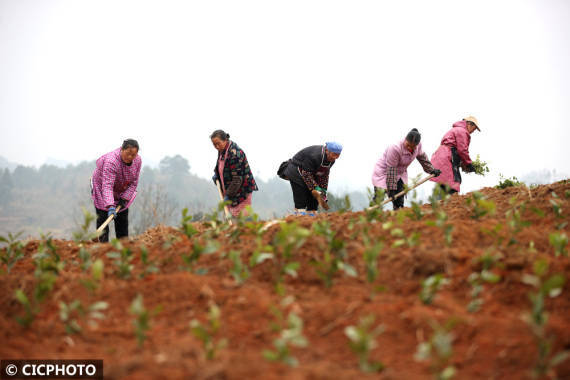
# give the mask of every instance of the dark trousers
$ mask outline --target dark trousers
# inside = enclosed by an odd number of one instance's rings
[[[403,182],[400,178],[397,183],[397,189],[391,191],[389,190],[385,192],[385,195],[388,195],[388,197],[391,197],[399,193],[404,190],[404,186]],[[392,201],[393,205],[393,209],[396,210],[403,207],[404,205],[404,195],[401,196]],[[383,199],[377,199],[378,193],[380,189],[381,188],[375,187],[374,186],[374,191],[373,204],[379,203],[383,201]]]
[[[296,209],[305,209],[308,211],[316,211],[318,208],[318,201],[313,197],[311,192],[306,185],[300,185],[292,181],[290,181],[291,186],[293,194],[294,203]]]
[[[114,219],[115,231],[117,239],[128,236],[128,215],[129,209],[127,209],[118,213]],[[97,218],[96,224],[98,229],[105,221],[108,217],[108,211],[102,210],[96,208]],[[109,242],[109,226],[106,226],[102,233],[99,237],[99,242]]]
[[[452,195],[456,193],[458,192],[447,185],[443,184],[437,184],[443,193],[447,194]]]

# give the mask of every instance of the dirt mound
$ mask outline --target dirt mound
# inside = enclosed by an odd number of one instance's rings
[[[451,365],[459,379],[520,379],[529,377],[539,361],[538,343],[551,341],[545,363],[557,352],[570,349],[570,301],[568,284],[560,286],[560,276],[570,278],[570,266],[563,234],[568,234],[570,182],[564,181],[534,188],[481,189],[482,199],[476,193],[453,197],[438,208],[425,205],[393,212],[349,212],[286,219],[284,223],[242,222],[235,226],[213,222],[188,224],[185,230],[160,226],[122,243],[122,247],[95,243],[80,245],[70,241],[28,242],[22,250],[24,256],[8,271],[3,263],[0,278],[0,358],[104,359],[106,378],[180,378],[215,379],[274,378],[347,379],[351,378],[428,379]],[[358,325],[362,316],[374,315],[374,326],[383,325],[383,332],[376,337],[377,345],[369,350],[369,362],[381,361],[385,368],[380,373],[366,373],[360,370],[358,356],[352,351],[344,328]],[[291,355],[299,361],[297,367],[263,358],[263,350],[275,350],[274,342],[280,335],[275,329],[279,313],[285,318],[294,313],[303,321],[302,333],[308,342],[305,347],[289,346]],[[215,303],[221,312],[219,330],[213,335],[216,342],[225,338],[227,344],[208,361],[202,342],[191,332],[190,321],[195,319],[207,325],[209,307]],[[138,345],[130,307],[139,293],[143,296],[145,307],[152,315],[143,345]],[[77,299],[85,309],[99,300],[108,303],[104,318],[94,325],[88,311],[72,313],[66,324],[62,322],[60,302],[70,306]],[[15,319],[26,316],[26,309],[13,295],[20,289],[31,301],[30,325],[25,327]],[[570,379],[570,360],[542,372],[547,376]],[[432,342],[431,359],[421,361],[414,359],[419,347],[425,348]],[[99,259],[104,265],[102,280],[93,277],[93,264]],[[42,274],[58,272],[53,284],[38,292],[40,285],[51,285]],[[431,291],[421,283],[428,278],[435,288],[439,281],[441,289]],[[532,283],[545,291],[532,302],[528,295],[541,293]],[[534,272],[547,264],[549,268],[539,276]],[[80,333],[69,333],[75,328],[73,317],[81,329]],[[275,287],[281,277],[281,292]],[[530,312],[535,324],[526,320]],[[377,253],[377,264],[371,259]]]

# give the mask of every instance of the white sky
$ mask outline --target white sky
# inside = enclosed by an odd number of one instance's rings
[[[372,168],[387,146],[402,139],[410,128],[417,127],[423,135],[422,144],[430,157],[453,122],[473,113],[479,120],[482,132],[473,134],[471,148],[473,159],[478,152],[494,171],[489,178],[465,176],[467,188],[496,183],[497,174],[518,175],[543,167],[570,174],[570,160],[566,149],[570,134],[566,120],[570,104],[570,0],[455,1],[268,1],[102,1],[0,0],[0,155],[14,162],[40,166],[49,157],[71,162],[91,160],[119,146],[125,137],[137,138],[144,163],[155,163],[165,156],[180,154],[188,159],[193,173],[209,178],[217,155],[208,138],[213,129],[224,128],[245,151],[254,173],[264,179],[273,176],[280,162],[304,147],[335,139],[346,147],[331,174],[331,188],[361,189],[369,185]],[[418,173],[422,167],[414,163],[410,175]]]

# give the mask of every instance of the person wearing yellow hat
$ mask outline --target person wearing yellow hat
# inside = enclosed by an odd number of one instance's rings
[[[473,116],[469,116],[459,121],[455,122],[450,130],[442,138],[440,147],[435,151],[431,158],[432,165],[442,171],[441,175],[430,180],[437,183],[449,194],[460,192],[460,185],[462,180],[459,168],[461,168],[468,173],[473,172],[474,168],[469,153],[469,147],[471,139],[471,134],[476,130],[480,131],[478,120]]]

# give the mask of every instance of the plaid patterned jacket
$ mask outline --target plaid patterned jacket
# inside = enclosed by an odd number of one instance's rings
[[[258,188],[248,163],[246,155],[242,149],[234,142],[230,140],[228,149],[218,153],[218,160],[214,169],[215,175],[220,179],[220,174],[218,171],[218,161],[225,158],[225,163],[222,175],[226,190],[225,194],[232,202],[231,206],[235,207],[247,199],[248,194],[258,190]],[[227,158],[223,156],[227,154]]]
[[[121,198],[127,200],[126,210],[135,198],[142,162],[141,158],[138,154],[130,166],[122,162],[120,155],[121,148],[117,149],[102,156],[96,162],[96,168],[92,177],[92,198],[97,209],[106,210],[112,206],[116,206]]]

